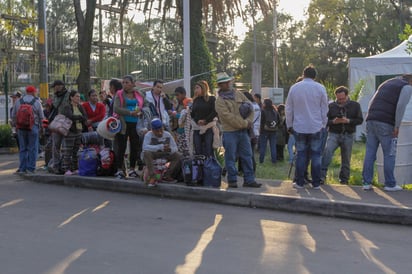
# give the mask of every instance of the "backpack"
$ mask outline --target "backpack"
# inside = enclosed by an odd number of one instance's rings
[[[112,176],[114,175],[116,170],[114,165],[115,157],[114,151],[109,148],[104,148],[97,154],[98,160],[97,175],[100,176]]]
[[[98,164],[97,154],[96,149],[92,148],[85,148],[84,150],[80,152],[78,159],[79,175],[82,176],[96,176]]]
[[[17,129],[28,130],[32,130],[35,121],[33,109],[33,104],[35,103],[36,99],[37,98],[33,98],[31,102],[25,102],[22,97],[20,100],[20,106],[18,110],[17,109],[16,122],[16,127]]]
[[[278,113],[274,110],[270,110],[264,109],[263,112],[264,110],[265,119],[264,130],[269,131],[276,131],[278,128],[279,118]]]

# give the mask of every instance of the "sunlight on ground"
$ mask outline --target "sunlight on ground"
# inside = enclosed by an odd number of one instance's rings
[[[197,270],[201,264],[202,260],[203,254],[209,244],[213,239],[213,237],[218,226],[222,219],[222,215],[218,213],[215,217],[214,224],[205,230],[202,234],[194,249],[186,255],[185,259],[185,263],[176,267],[175,272],[177,274],[194,274]]]
[[[364,256],[371,262],[375,264],[379,269],[381,269],[382,273],[393,274],[391,273],[395,274],[396,272],[387,266],[374,255],[374,251],[380,250],[379,249],[374,243],[362,235],[358,232],[354,231],[353,236],[360,246],[361,251]]]
[[[393,204],[393,205],[398,206],[404,208],[408,208],[408,206],[406,206],[395,199],[389,195],[384,191],[381,189],[375,187],[374,190],[374,191],[376,194],[376,195],[380,196],[386,200],[387,200]]]
[[[44,273],[47,274],[64,274],[71,264],[83,255],[83,253],[87,251],[87,249],[78,249],[65,258],[51,269],[48,271]]]
[[[71,222],[78,217],[85,213],[89,208],[87,208],[83,210],[75,214],[74,214],[70,217],[61,223],[58,227],[59,228],[61,228]]]
[[[13,200],[9,202],[4,203],[0,205],[0,208],[3,208],[15,205],[25,200],[23,199],[16,199],[14,200]]]

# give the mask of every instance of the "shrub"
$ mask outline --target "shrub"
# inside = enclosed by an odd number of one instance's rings
[[[15,140],[12,135],[12,133],[11,126],[7,124],[3,125],[0,125],[0,147],[12,147],[16,145]]]

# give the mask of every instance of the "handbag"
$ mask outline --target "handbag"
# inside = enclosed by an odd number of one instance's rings
[[[221,182],[222,168],[218,162],[214,157],[209,157],[204,161],[203,172],[204,177],[203,180],[203,185],[206,187],[214,187],[218,188],[221,186]]]
[[[62,114],[58,114],[49,125],[49,129],[50,131],[58,133],[64,136],[67,136],[71,127],[72,123],[72,120],[71,120]]]

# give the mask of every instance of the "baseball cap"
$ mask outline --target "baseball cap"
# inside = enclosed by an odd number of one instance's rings
[[[162,128],[163,125],[161,120],[158,118],[156,118],[151,121],[151,126],[153,130],[156,130]]]

